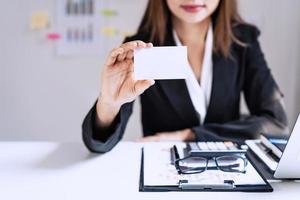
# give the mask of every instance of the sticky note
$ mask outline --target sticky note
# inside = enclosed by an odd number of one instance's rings
[[[189,66],[187,58],[187,46],[181,46],[179,47],[155,47],[142,49],[138,49],[134,50],[134,77],[136,80],[151,79],[157,79],[155,80],[164,79],[186,79],[188,76],[188,68]]]
[[[33,13],[32,13],[30,21],[30,29],[34,30],[39,29],[43,29],[48,27],[49,25],[49,14],[46,12],[35,12]]]
[[[47,35],[47,39],[52,40],[57,40],[61,38],[61,34],[53,32],[54,33],[48,33]]]
[[[117,35],[119,32],[118,30],[114,28],[106,27],[107,28],[103,28],[102,27],[101,32],[103,35],[112,37]]]
[[[119,13],[115,10],[109,9],[103,9],[102,11],[101,9],[101,14],[104,16],[108,17],[117,16],[118,14]]]

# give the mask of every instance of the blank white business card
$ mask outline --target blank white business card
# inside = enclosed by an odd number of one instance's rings
[[[163,79],[186,79],[188,71],[187,67],[189,67],[187,56],[187,46],[169,46],[167,47],[155,47],[139,49],[134,50],[134,78],[137,80],[152,79],[156,80]]]

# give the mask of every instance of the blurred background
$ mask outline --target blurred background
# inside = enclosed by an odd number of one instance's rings
[[[140,21],[148,0],[6,0],[2,0],[0,8],[0,117],[0,140],[36,140],[59,141],[81,141],[81,126],[83,119],[95,101],[99,93],[100,82],[99,80],[101,68],[109,49],[119,45],[126,36],[134,33]],[[277,82],[285,96],[285,102],[290,125],[292,127],[300,110],[300,11],[300,0],[238,0],[241,14],[245,20],[258,26],[261,31],[260,42],[269,66]],[[139,101],[135,102],[133,114],[129,122],[124,138],[128,140],[141,136],[140,108]],[[242,112],[248,112],[242,101]]]

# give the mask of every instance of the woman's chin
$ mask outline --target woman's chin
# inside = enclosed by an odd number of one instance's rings
[[[195,14],[185,14],[178,17],[184,22],[187,23],[199,23],[203,21],[210,16],[205,12],[206,13],[202,12],[201,13]]]
[[[203,16],[205,17],[186,17],[183,19],[181,20],[184,22],[190,24],[195,24],[203,22],[208,16]]]

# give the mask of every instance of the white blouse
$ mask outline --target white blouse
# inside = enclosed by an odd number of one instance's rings
[[[192,69],[192,67],[188,68],[188,72],[189,76],[185,81],[188,89],[188,91],[194,107],[197,112],[200,122],[202,125],[206,116],[207,110],[210,100],[212,86],[213,74],[213,64],[212,60],[213,46],[213,35],[212,24],[210,24],[207,34],[206,39],[205,46],[205,50],[203,60],[201,78],[200,85]],[[182,44],[178,37],[177,33],[173,29],[173,35],[175,42],[177,46],[182,46]]]

